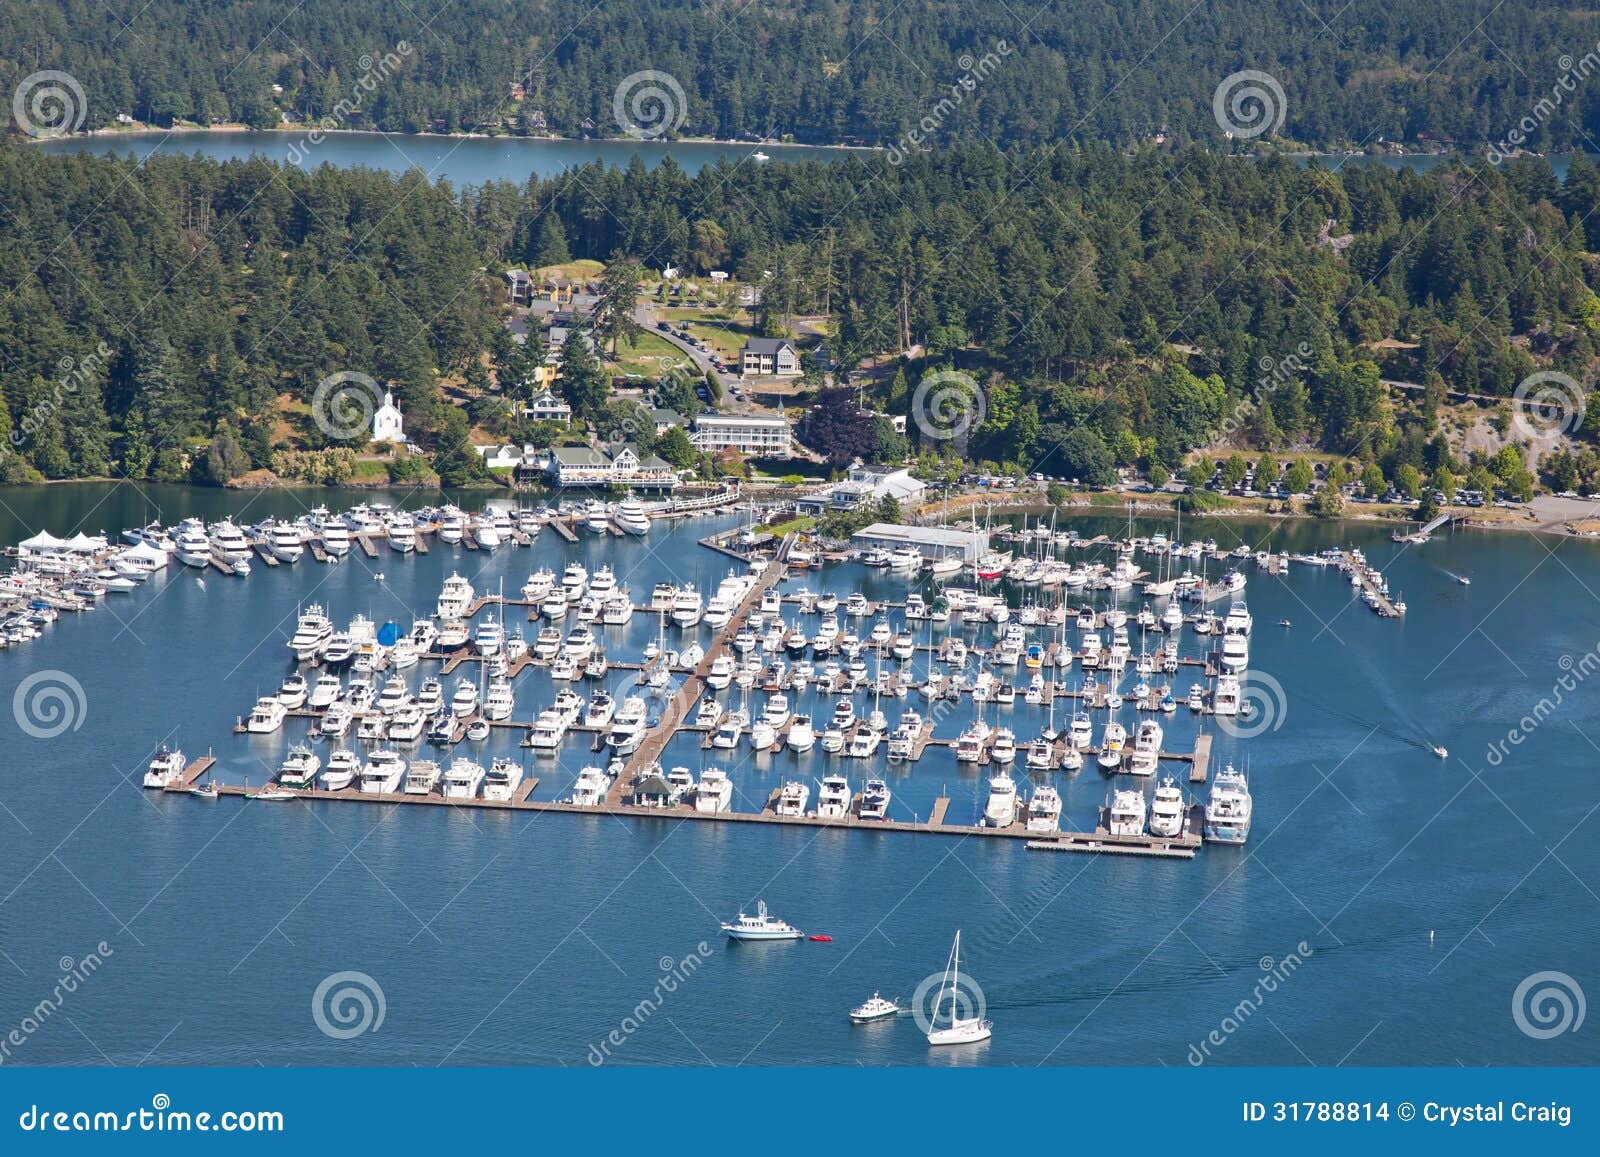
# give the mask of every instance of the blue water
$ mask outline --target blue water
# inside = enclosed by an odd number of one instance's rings
[[[319,143],[309,144],[303,133],[220,131],[78,136],[41,143],[38,147],[50,152],[127,155],[142,160],[154,154],[198,155],[220,161],[259,157],[309,168],[325,163],[344,168],[361,166],[398,173],[419,167],[431,180],[448,179],[460,186],[507,180],[520,183],[532,176],[549,177],[596,160],[621,168],[637,156],[652,169],[668,155],[690,175],[721,161],[744,163],[760,150],[776,161],[835,160],[852,154],[846,149],[798,145],[602,140],[547,140],[523,138],[470,138],[353,132],[327,134]]]
[[[730,563],[693,543],[726,520],[702,520],[639,542],[566,544],[546,533],[532,550],[460,551],[256,570],[246,581],[182,572],[51,627],[45,639],[0,654],[0,705],[35,671],[65,671],[84,688],[77,728],[45,741],[9,729],[0,812],[0,1031],[21,1023],[57,983],[62,963],[108,946],[100,968],[8,1057],[21,1064],[583,1064],[614,1029],[618,1064],[1186,1064],[1214,1029],[1213,1064],[1573,1064],[1600,1061],[1592,1030],[1533,1040],[1512,1019],[1512,991],[1529,974],[1558,969],[1594,991],[1600,858],[1594,837],[1595,689],[1581,684],[1496,767],[1485,752],[1600,640],[1592,543],[1464,533],[1406,551],[1360,525],[1211,522],[1183,529],[1230,544],[1241,534],[1300,549],[1355,543],[1381,564],[1411,608],[1403,623],[1376,619],[1335,572],[1298,569],[1282,580],[1251,572],[1252,668],[1280,681],[1289,703],[1279,728],[1242,742],[1218,734],[1213,759],[1249,765],[1255,801],[1255,831],[1246,849],[1206,847],[1192,863],[1030,852],[1010,840],[347,803],[274,804],[168,797],[138,787],[145,759],[161,740],[218,754],[221,779],[261,782],[305,724],[266,739],[234,737],[230,725],[291,669],[283,644],[301,602],[408,623],[456,569],[481,589],[518,588],[534,567],[611,561],[642,602],[663,578],[712,588]],[[73,485],[0,493],[0,542],[46,527],[57,533],[244,508],[247,520],[359,496]],[[955,929],[997,1035],[980,1047],[931,1052],[909,1019],[857,1029],[843,1014],[874,990],[906,997],[943,964]],[[951,796],[949,825],[971,822],[984,799],[979,775],[936,747],[917,765],[890,773],[896,818],[923,816],[941,791]],[[345,1041],[325,1036],[311,1014],[318,982],[346,969],[369,974],[385,994],[382,1028]],[[727,945],[716,925],[757,900],[832,944]],[[736,809],[754,809],[785,776],[820,777],[831,758],[818,751],[738,762]],[[1053,778],[1067,802],[1062,826],[1090,825],[1108,784],[1094,768]],[[527,759],[542,799],[562,797],[591,755],[575,736],[557,759]],[[809,577],[811,587],[899,597],[904,582],[848,564]],[[1301,963],[1235,1025],[1238,1005],[1293,952]],[[657,626],[642,615],[606,644],[613,659],[645,645]],[[549,702],[550,682],[540,673],[518,680],[518,720]],[[1190,747],[1196,724],[1183,709],[1169,723],[1167,748]],[[1006,721],[1025,740],[1044,718],[1019,700]],[[702,767],[698,746],[678,740],[664,761]],[[523,759],[513,732],[476,750]],[[1121,531],[1121,520],[1084,520],[1082,531]],[[1423,749],[1425,741],[1449,745],[1446,763]],[[662,994],[663,968],[685,974]],[[845,761],[857,789],[864,766]]]

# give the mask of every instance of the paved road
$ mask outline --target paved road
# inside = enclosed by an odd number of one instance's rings
[[[643,328],[672,344],[688,356],[699,373],[714,372],[721,374],[712,364],[708,354],[693,347],[675,333],[657,329],[658,320],[650,306],[638,305],[634,312],[635,321]],[[724,375],[731,377],[736,375]]]

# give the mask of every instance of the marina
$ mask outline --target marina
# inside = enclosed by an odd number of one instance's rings
[[[431,553],[397,551],[376,535],[372,560],[352,540],[342,565],[253,563],[247,580],[170,564],[127,599],[113,593],[0,658],[19,673],[60,668],[83,683],[90,724],[26,749],[48,774],[10,783],[4,801],[34,829],[11,842],[18,914],[49,926],[94,928],[106,913],[59,868],[26,873],[82,820],[84,833],[57,854],[123,918],[180,967],[236,977],[297,968],[338,926],[367,961],[405,944],[435,978],[459,964],[406,909],[456,944],[512,904],[532,921],[484,948],[484,964],[516,981],[603,899],[602,922],[584,929],[630,973],[650,967],[619,920],[663,937],[707,934],[761,897],[800,928],[833,936],[850,997],[910,989],[949,949],[950,922],[928,916],[953,904],[995,1012],[994,1059],[1049,1050],[1099,997],[1062,1014],[1029,1004],[1028,988],[1068,961],[1071,991],[1108,992],[1149,947],[1129,952],[1128,914],[1149,908],[1169,926],[1196,910],[1184,931],[1218,960],[1263,942],[1335,944],[1272,877],[1277,875],[1347,942],[1364,921],[1406,938],[1393,913],[1416,907],[1448,948],[1446,911],[1486,911],[1515,879],[1486,881],[1447,898],[1416,879],[1409,855],[1385,870],[1364,851],[1375,840],[1399,847],[1460,789],[1459,757],[1493,720],[1473,720],[1455,664],[1428,672],[1516,580],[1461,534],[1418,547],[1334,526],[1295,525],[1272,553],[1360,549],[1412,603],[1401,621],[1373,615],[1337,565],[1292,564],[1279,576],[1243,561],[1252,628],[1241,690],[1269,676],[1283,684],[1285,716],[1239,726],[1209,710],[1224,668],[1218,635],[1197,632],[1199,604],[1179,599],[1180,629],[1142,629],[1150,657],[1175,637],[1177,670],[1138,675],[1143,604],[1160,624],[1167,606],[1155,596],[921,575],[868,565],[848,546],[786,569],[737,622],[715,597],[729,573],[758,577],[746,562],[697,544],[715,536],[740,550],[744,510],[656,524],[642,540],[577,530],[576,544],[550,533],[488,551],[429,537]],[[1073,1058],[1183,1057],[1182,1035],[1200,1032],[1194,994],[1227,996],[1230,988],[1181,937],[1158,955],[1183,973],[1139,994],[1141,1037],[1123,1038],[1133,996],[1119,993],[1067,1046]],[[801,943],[770,978],[730,959],[684,1006],[734,1007],[745,1029],[700,1030],[708,1054],[736,1061],[770,1029],[771,984],[802,985],[827,947]],[[551,622],[523,587],[558,586],[573,563],[629,591],[626,623],[584,622],[581,597]],[[879,1043],[786,1024],[757,1055],[916,1058],[925,1041],[899,1029]],[[395,624],[395,647],[366,659],[300,661],[288,644],[314,602],[325,610],[327,639]],[[1255,822],[1245,845],[1206,841],[1202,809],[1229,764],[1247,775]],[[150,982],[145,1042],[128,1041],[133,1062],[178,1021],[229,1056],[221,1020],[170,1000],[141,962],[128,977]],[[1516,845],[1515,832],[1461,826],[1498,802],[1468,789],[1415,845],[1433,863],[1459,842]],[[460,643],[398,646],[424,618],[444,634],[438,601],[452,575],[473,587]],[[487,1061],[520,1055],[527,1016],[507,1005],[457,1056]],[[630,716],[629,698],[645,702],[638,727],[646,738],[679,700],[682,724],[657,754],[613,751],[606,733]],[[562,987],[588,993],[611,967],[579,936],[544,967]],[[1059,549],[1062,562],[1113,567],[1125,520],[1076,522],[1101,547]],[[231,509],[240,528],[303,509],[291,496],[268,496],[245,517],[235,495],[196,510],[209,526]],[[183,752],[193,791],[151,790],[141,783],[161,741]],[[1297,983],[1338,1007],[1375,983],[1308,968]],[[695,586],[701,622],[682,628],[653,608],[657,588]],[[295,698],[275,732],[230,734],[260,697]],[[189,929],[201,895],[237,951],[216,960]],[[557,1033],[550,1056],[578,1057],[610,1005],[598,993],[592,1018]],[[551,747],[523,746],[567,689],[581,701]],[[362,770],[386,750],[407,764],[391,790],[360,792]],[[465,678],[477,700],[442,742],[428,739],[435,711],[454,702]],[[1113,835],[1108,812],[1127,791],[1143,797],[1144,834]],[[1139,724],[1152,718],[1164,733],[1156,770],[1133,775]],[[1007,622],[948,607],[965,592],[1006,594]],[[312,788],[284,787],[281,773],[300,746],[321,762]],[[105,839],[130,846],[144,871],[118,874],[90,854]],[[804,655],[762,649],[776,618],[804,633]],[[1115,609],[1125,612],[1130,652],[1111,705]],[[112,499],[88,533],[154,520]],[[1109,773],[1099,762],[1107,722],[1125,728],[1122,766]],[[1014,784],[1008,825],[985,823],[1002,769]],[[443,1057],[477,1018],[421,1028]],[[1179,837],[1155,838],[1164,788],[1176,788]],[[414,979],[382,971],[393,1006],[426,999]],[[1173,711],[1135,709],[1139,680],[1170,689]],[[330,692],[351,707],[342,738],[320,735]],[[557,662],[589,632],[597,677]],[[889,725],[870,755],[849,754],[876,709]],[[1077,769],[1063,765],[1076,714],[1090,716]],[[501,679],[511,687],[511,715],[489,720],[490,693]],[[1001,665],[1002,645],[1030,612],[1016,667]],[[956,742],[981,716],[991,733],[961,760]],[[812,1015],[850,1028],[834,988]],[[392,708],[382,739],[358,734],[381,702]],[[1050,769],[1028,766],[1037,739],[1054,728]],[[1445,972],[1475,971],[1484,952],[1456,952]],[[669,1059],[675,1042],[655,1035],[638,1055]],[[1447,739],[1453,755],[1443,763],[1412,738]],[[830,616],[838,631],[825,659],[812,646]],[[870,929],[899,902],[890,946]],[[1271,1033],[1251,1037],[1250,1056],[1276,1057]],[[1394,1042],[1381,1030],[1361,1055],[1384,1057]],[[1357,1033],[1323,1043],[1335,1059],[1357,1043]],[[384,692],[397,675],[420,712]],[[1091,633],[1101,635],[1098,667],[1081,662]],[[747,709],[733,748],[713,742]],[[470,798],[445,793],[456,762]],[[370,494],[326,504],[336,510],[385,500]],[[1160,557],[1139,550],[1139,568],[1159,577]],[[873,630],[884,619],[883,688]],[[324,642],[322,623],[310,622],[301,646]],[[1379,1014],[1405,1025],[1412,1014],[1385,1003]],[[1197,533],[1221,538],[1231,527],[1196,522]],[[1225,623],[1233,598],[1207,605]],[[844,697],[852,722],[833,726]],[[923,726],[899,732],[908,709]]]

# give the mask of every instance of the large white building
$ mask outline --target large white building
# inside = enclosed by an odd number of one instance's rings
[[[946,528],[877,523],[864,528],[851,536],[852,545],[862,548],[899,549],[908,547],[920,551],[926,559],[933,559],[954,556],[971,563],[989,550],[988,535],[981,530],[965,531]]]
[[[768,417],[719,414],[701,416],[695,419],[690,441],[699,450],[713,454],[724,449],[732,448],[749,455],[773,458],[789,458],[792,453],[792,430],[788,421],[780,417]]]

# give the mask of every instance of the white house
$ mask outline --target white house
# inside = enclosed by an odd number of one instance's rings
[[[372,421],[372,441],[377,442],[405,443],[407,439],[403,431],[403,416],[390,391],[385,390],[382,404],[374,413]]]
[[[525,418],[537,421],[557,421],[569,426],[572,414],[571,406],[548,389],[545,389],[524,406],[522,411]]]
[[[720,414],[696,417],[690,442],[699,450],[713,454],[727,448],[737,449],[742,453],[774,458],[789,458],[792,452],[792,431],[789,423],[781,417]]]
[[[801,372],[798,353],[794,344],[786,339],[749,338],[741,353],[741,376],[798,376]]]

